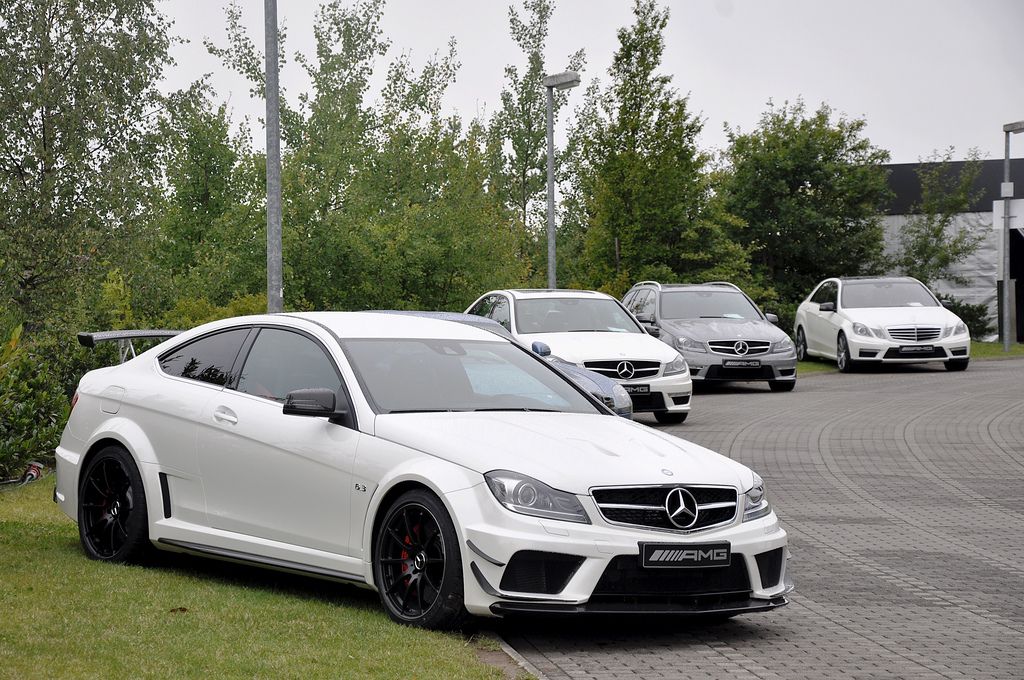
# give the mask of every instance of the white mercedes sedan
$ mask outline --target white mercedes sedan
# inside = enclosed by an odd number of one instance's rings
[[[155,547],[366,585],[377,590],[389,616],[401,623],[434,628],[456,628],[467,615],[499,616],[519,612],[653,612],[726,616],[786,605],[787,536],[766,498],[763,481],[745,466],[693,444],[619,417],[526,349],[482,329],[440,320],[388,314],[325,312],[242,317],[209,323],[176,336],[122,364],[89,372],[82,378],[59,446],[55,500],[77,524],[86,556],[110,562],[139,562]]]
[[[911,277],[847,277],[826,279],[798,306],[794,324],[797,357],[801,361],[813,356],[836,360],[840,372],[850,372],[867,363],[917,363],[941,360],[948,371],[964,371],[969,364],[970,342],[969,330],[961,319],[942,305],[937,297],[921,282]]]

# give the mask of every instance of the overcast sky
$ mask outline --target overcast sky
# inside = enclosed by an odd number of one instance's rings
[[[895,163],[915,162],[952,145],[961,159],[969,148],[977,148],[985,159],[1003,158],[1003,123],[1024,119],[1024,2],[1017,0],[662,0],[671,10],[662,69],[706,122],[700,143],[706,150],[719,151],[727,144],[723,125],[751,130],[771,99],[777,103],[802,97],[811,110],[823,102],[850,117],[865,117],[870,141],[890,152]],[[524,61],[508,33],[508,0],[389,0],[382,26],[393,47],[390,57],[406,51],[417,65],[455,38],[461,67],[445,104],[467,120],[479,114],[490,115],[498,104],[505,64]],[[234,119],[252,119],[255,142],[262,147],[263,102],[249,100],[247,84],[208,55],[202,43],[204,36],[226,45],[223,3],[216,0],[166,0],[161,8],[174,23],[173,32],[190,41],[173,49],[177,65],[168,72],[164,89],[175,90],[208,72],[220,97],[229,100]],[[585,83],[596,77],[607,83],[607,69],[617,45],[616,30],[632,23],[631,0],[556,0],[546,57],[550,72],[563,70],[569,54],[582,47],[586,53]],[[319,1],[279,0],[279,20],[287,27],[289,62],[280,79],[292,98],[308,83],[290,56],[297,50],[313,53],[312,24]],[[239,0],[244,19],[256,44],[263,46],[263,0]],[[1024,134],[1013,139],[1012,157],[1024,157]],[[581,102],[583,87],[570,92],[570,105]]]

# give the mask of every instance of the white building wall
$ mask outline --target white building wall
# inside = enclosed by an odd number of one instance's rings
[[[963,213],[954,219],[954,229],[967,228],[983,233],[984,237],[977,251],[955,268],[955,275],[968,279],[965,284],[944,280],[933,282],[932,286],[936,293],[951,295],[971,304],[987,304],[991,321],[994,325],[998,316],[997,301],[997,264],[1001,231],[993,226],[993,214],[989,212]],[[883,222],[886,254],[893,255],[900,247],[900,229],[913,216],[907,215],[890,215],[883,217]],[[998,226],[1003,226],[1000,218]]]

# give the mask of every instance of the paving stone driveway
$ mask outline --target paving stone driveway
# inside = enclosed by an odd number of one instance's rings
[[[975,361],[966,373],[947,373],[939,366],[849,375],[811,375],[801,379],[794,393],[773,394],[761,386],[722,388],[698,394],[690,421],[665,429],[754,467],[765,478],[770,498],[791,538],[790,572],[798,587],[789,606],[772,613],[750,615],[719,624],[702,625],[661,618],[626,618],[505,621],[497,631],[547,678],[1024,678],[1024,360]]]

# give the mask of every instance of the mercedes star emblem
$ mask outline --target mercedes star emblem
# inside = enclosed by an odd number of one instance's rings
[[[746,355],[750,349],[748,345],[745,341],[739,340],[734,345],[734,350],[737,355],[742,356]]]
[[[668,492],[665,502],[665,508],[671,523],[681,529],[691,528],[696,523],[698,512],[696,500],[687,489],[677,487]]]
[[[628,361],[622,361],[617,364],[616,370],[619,377],[626,380],[630,379],[634,376],[635,370],[633,364]]]

